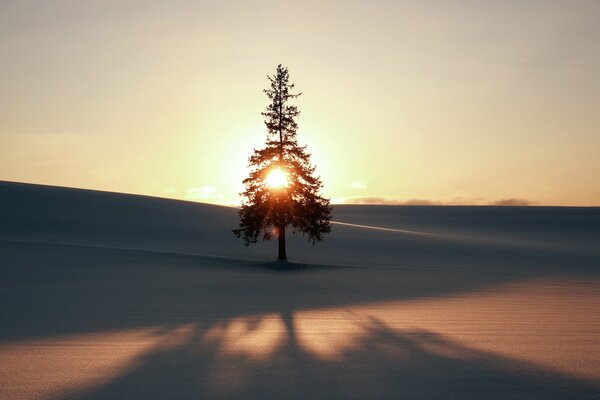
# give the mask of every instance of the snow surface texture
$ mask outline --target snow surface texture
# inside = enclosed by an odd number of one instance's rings
[[[140,196],[0,182],[0,399],[365,399],[600,399],[600,208],[509,207],[335,206],[333,232],[313,248],[300,237],[291,237],[288,252],[292,264],[275,264],[276,242],[264,243],[248,248],[230,232],[237,224],[236,209]]]

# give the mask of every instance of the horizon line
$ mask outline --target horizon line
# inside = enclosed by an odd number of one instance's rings
[[[422,200],[422,203],[416,202],[415,199],[403,200],[384,200],[380,202],[353,202],[331,203],[332,206],[371,206],[402,207],[503,207],[527,207],[540,208],[544,207],[561,208],[600,208],[600,205],[563,205],[541,204],[537,202],[526,204],[501,204],[502,200],[495,202],[482,204],[480,203],[446,203],[438,201],[434,201]],[[103,189],[89,188],[44,183],[14,181],[0,179],[0,184],[10,184],[47,187],[52,188],[87,191],[132,196],[146,197],[167,200],[179,201],[188,203],[192,203],[231,208],[240,208],[241,204],[237,205],[229,203],[217,203],[172,197],[168,197],[152,194],[143,193],[114,191]]]

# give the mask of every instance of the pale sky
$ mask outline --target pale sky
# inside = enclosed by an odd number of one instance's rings
[[[530,203],[542,205],[600,205],[600,1],[305,1],[294,3],[283,1],[0,1],[0,180],[48,184],[142,194],[224,204],[239,204],[248,155],[267,138],[261,114],[268,101],[262,91],[279,63],[285,64],[302,95],[296,103],[301,111],[299,141],[307,145],[325,185],[323,194],[336,202],[360,202],[458,204]]]

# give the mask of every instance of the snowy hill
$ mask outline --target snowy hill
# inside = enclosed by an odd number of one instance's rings
[[[257,398],[461,398],[573,398],[592,399],[600,390],[600,208],[520,207],[335,206],[333,233],[313,247],[300,237],[292,237],[288,254],[295,268],[283,271],[274,269],[275,242],[247,248],[230,232],[237,224],[236,209],[203,204],[132,195],[5,182],[0,183],[0,399]]]

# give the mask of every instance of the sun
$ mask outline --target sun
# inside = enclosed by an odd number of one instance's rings
[[[289,183],[287,174],[279,168],[275,168],[270,171],[265,180],[266,184],[272,189],[278,189],[283,187],[287,187]]]

